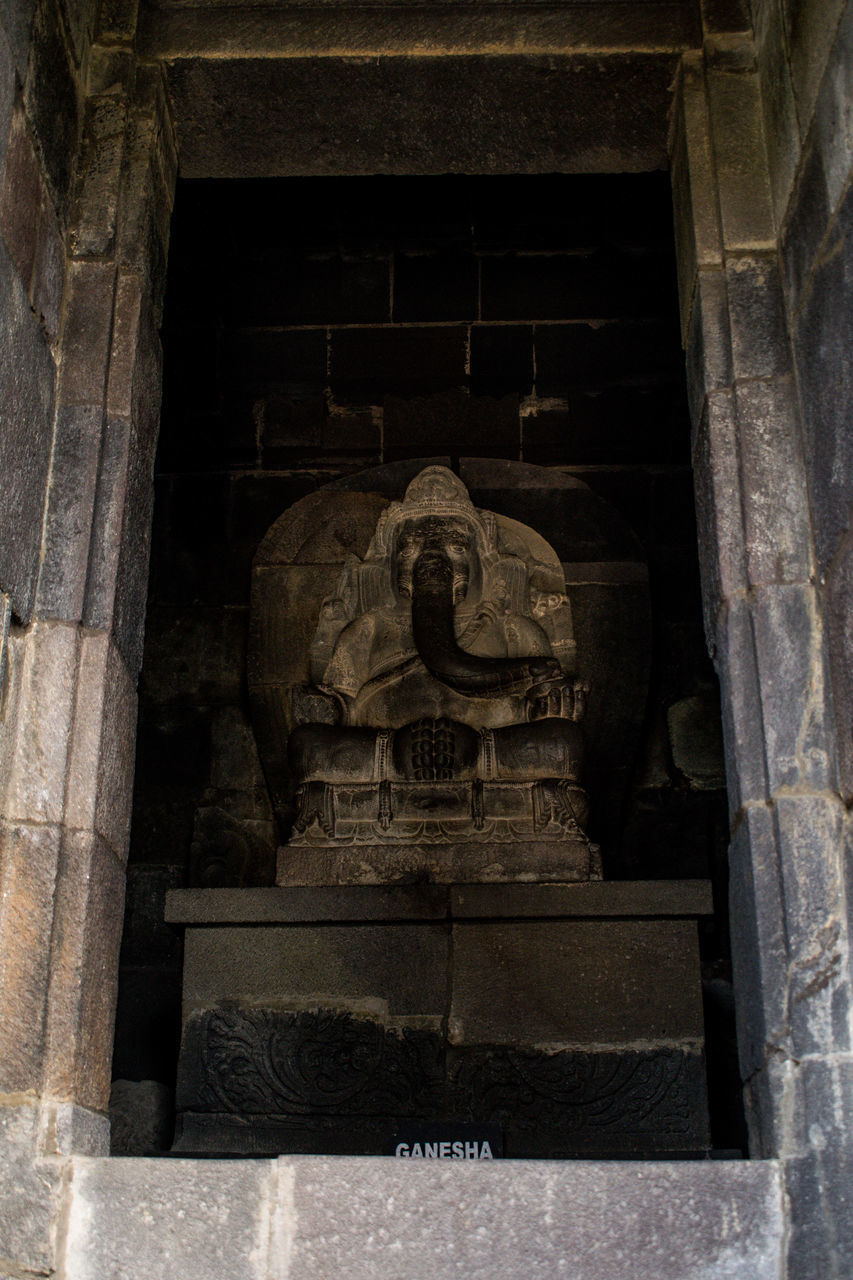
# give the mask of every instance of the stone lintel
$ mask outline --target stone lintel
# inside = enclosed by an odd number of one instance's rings
[[[171,924],[262,924],[373,920],[559,917],[563,918],[692,917],[712,914],[711,886],[707,880],[682,881],[618,881],[569,884],[340,886],[330,887],[184,889],[167,892],[165,921]]]
[[[662,0],[637,6],[607,3],[551,4],[499,3],[486,4],[388,3],[368,7],[329,3],[269,5],[171,4],[150,7],[143,14],[139,38],[143,56],[158,59],[370,56],[487,54],[569,54],[577,52],[679,52],[697,45],[701,38],[693,7],[677,0]]]
[[[372,36],[359,46],[349,39],[347,51],[293,53],[286,45],[257,56],[166,56],[163,61],[181,155],[182,175],[188,178],[238,178],[380,174],[641,172],[666,166],[666,119],[679,49],[595,50],[516,52],[501,44],[492,52],[414,48],[408,37],[394,56],[387,56]],[[334,118],[337,128],[331,136],[325,123]],[[356,11],[363,16],[384,13],[379,9]]]

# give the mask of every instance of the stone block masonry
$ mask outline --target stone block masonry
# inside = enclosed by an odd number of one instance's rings
[[[778,1172],[775,1165],[716,1162],[499,1162],[291,1157],[275,1161],[75,1160],[70,1188],[65,1265],[66,1280],[103,1280],[115,1276],[139,1277],[141,1258],[149,1280],[181,1275],[203,1280],[322,1280],[339,1273],[357,1280],[441,1279],[511,1280],[528,1273],[588,1280],[643,1280],[652,1273],[664,1280],[778,1280],[782,1225]]]
[[[627,461],[684,462],[686,409],[673,314],[673,269],[665,233],[670,217],[666,180],[648,175],[632,179],[574,177],[305,180],[238,184],[227,192],[208,183],[186,183],[179,189],[174,246],[177,263],[166,310],[167,349],[162,469],[355,467],[408,456],[462,452],[589,465]],[[623,212],[623,186],[638,210],[629,230]],[[507,423],[494,435],[482,423],[497,412]],[[221,261],[215,289],[207,265],[213,252]],[[615,449],[613,433],[621,419],[623,436]]]

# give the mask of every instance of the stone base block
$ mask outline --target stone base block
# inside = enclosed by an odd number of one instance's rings
[[[704,1065],[701,1053],[672,1048],[615,1051],[543,1050],[494,1045],[453,1047],[438,1030],[391,1029],[373,1020],[324,1010],[298,1013],[266,1009],[217,1008],[192,1015],[185,1029],[178,1093],[179,1121],[174,1150],[188,1154],[273,1154],[281,1152],[392,1155],[399,1132],[434,1124],[492,1126],[502,1134],[501,1154],[510,1157],[556,1157],[678,1153],[701,1154],[708,1150],[708,1135],[704,1112]]]
[[[280,886],[372,885],[425,882],[439,884],[484,883],[572,883],[602,879],[600,849],[583,839],[558,841],[552,839],[504,844],[456,841],[444,844],[360,844],[347,847],[301,846],[292,844],[279,848],[276,883]]]
[[[396,1132],[413,1124],[485,1124],[501,1126],[507,1156],[698,1154],[709,1147],[696,915],[704,910],[694,886],[641,886],[587,885],[509,885],[446,893],[443,911],[380,897],[391,890],[340,889],[353,916],[332,921],[328,889],[316,891],[314,920],[303,896],[298,921],[287,919],[287,890],[258,890],[241,906],[229,907],[215,890],[207,914],[200,908],[200,890],[170,895],[170,919],[179,919],[186,898],[183,1044],[179,1066],[177,1149],[185,1153],[266,1154],[281,1152],[380,1154],[389,1150]],[[380,896],[373,918],[361,897],[372,892]],[[257,899],[271,894],[268,910]]]

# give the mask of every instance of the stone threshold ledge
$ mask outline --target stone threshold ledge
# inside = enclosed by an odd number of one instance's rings
[[[713,914],[711,884],[705,880],[677,881],[621,881],[568,884],[528,884],[348,886],[318,887],[182,889],[166,893],[165,921],[171,924],[203,925],[272,924],[336,922],[510,918],[691,918]]]
[[[302,1156],[268,1160],[106,1159],[78,1158],[73,1161],[64,1272],[65,1280],[291,1280],[452,1280],[508,1280],[532,1275],[584,1280],[777,1280],[782,1273],[782,1199],[777,1162],[604,1162],[500,1161],[489,1163]]]

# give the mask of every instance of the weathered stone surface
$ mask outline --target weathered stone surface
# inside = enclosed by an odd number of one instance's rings
[[[832,569],[828,579],[824,618],[827,641],[827,663],[832,692],[832,699],[838,761],[839,787],[845,801],[849,806],[853,797],[853,733],[849,728],[853,723],[853,540],[848,536],[843,541],[833,561]]]
[[[697,526],[706,636],[710,646],[716,643],[719,610],[724,603],[731,601],[746,586],[746,553],[743,509],[737,463],[737,437],[732,394],[726,390],[708,394],[698,428],[693,458]]]
[[[212,923],[229,924],[318,922],[371,920],[442,919],[452,914],[456,919],[549,916],[580,918],[588,916],[634,917],[650,915],[658,917],[711,915],[713,908],[708,881],[666,881],[585,882],[575,885],[470,885],[449,887],[424,884],[392,886],[338,886],[331,888],[254,888],[238,890],[201,889],[173,890],[166,895],[165,914],[166,922],[194,924]],[[145,876],[143,868],[131,872],[128,893],[133,894],[134,876]],[[162,869],[151,869],[150,875],[158,878]]]
[[[849,524],[853,492],[853,443],[847,426],[853,404],[853,376],[847,354],[853,342],[853,311],[849,303],[853,277],[853,194],[847,193],[824,251],[817,261],[802,264],[815,271],[793,327],[808,471],[810,476],[817,559],[825,571],[837,549],[839,539]],[[824,230],[819,220],[814,227],[813,242]],[[812,210],[809,219],[820,219],[820,210]],[[796,254],[796,243],[792,238],[791,252]]]
[[[119,269],[116,284],[106,406],[107,414],[112,418],[130,418],[135,406],[133,393],[159,398],[159,387],[144,380],[139,386],[138,374],[144,371],[146,362],[140,359],[142,352],[141,337],[145,327],[150,321],[147,311],[142,279],[135,273]],[[145,337],[150,346],[151,337],[146,332]]]
[[[110,1064],[125,883],[124,867],[99,837],[85,832],[68,832],[63,841],[63,876],[57,885],[56,920],[52,950],[46,1033],[45,1085],[48,1093],[61,1098],[72,1099],[83,1106],[106,1114],[109,1095]]]
[[[55,353],[61,323],[66,263],[64,238],[51,202],[45,198],[41,203],[34,269],[30,291],[33,308]]]
[[[15,80],[14,58],[3,22],[4,17],[0,16],[0,173],[5,164],[10,123],[14,106]],[[5,15],[5,11],[0,9],[0,14]]]
[[[793,1054],[798,1060],[808,1054],[851,1051],[850,951],[844,915],[843,870],[845,853],[842,809],[837,800],[821,796],[803,795],[777,798],[775,806],[784,899],[789,968],[790,1033]]]
[[[13,113],[7,141],[4,136],[5,156],[5,167],[0,188],[0,229],[7,248],[18,270],[24,289],[29,291],[35,261],[40,213],[43,196],[43,181],[22,105],[18,103]]]
[[[180,59],[166,65],[185,177],[227,177],[347,173],[546,172],[641,171],[665,164],[666,94],[676,65],[674,55],[637,53],[603,59],[591,54],[571,58],[450,56],[440,59],[409,57],[355,61],[344,58]],[[507,102],[529,104],[525,113],[506,111]],[[335,119],[333,136],[318,121]]]
[[[853,163],[853,119],[851,112],[853,101],[853,9],[848,2],[844,7],[841,19],[833,40],[818,97],[816,113],[816,126],[822,156],[830,209],[835,209],[848,180]]]
[[[26,76],[28,58],[30,50],[30,40],[33,14],[35,7],[35,0],[2,0],[0,7],[0,21],[4,29],[4,37],[12,57],[14,68],[22,84]]]
[[[785,277],[788,311],[794,313],[799,306],[829,221],[829,213],[822,156],[818,148],[812,145],[805,148],[798,172],[796,183],[789,202],[788,216],[781,238],[781,257]]]
[[[116,577],[121,556],[122,538],[126,508],[132,428],[129,418],[110,418],[102,423],[101,444],[91,515],[91,528],[83,613],[84,626],[106,631],[112,624],[117,583]]]
[[[700,55],[686,54],[681,64],[670,146],[673,194],[675,238],[682,334],[685,343],[691,319],[697,270],[703,267],[722,265],[722,237],[704,71]]]
[[[293,1209],[297,1224],[290,1256],[291,1275],[318,1280],[341,1269],[355,1280],[388,1280],[401,1274],[401,1255],[410,1276],[489,1278],[518,1276],[533,1270],[547,1275],[583,1275],[586,1280],[644,1280],[650,1273],[671,1280],[714,1274],[722,1280],[775,1280],[780,1264],[782,1221],[777,1167],[770,1163],[567,1163],[500,1164],[379,1161],[291,1157],[279,1161],[279,1168],[293,1174]],[[393,1216],[385,1216],[387,1204],[393,1203]]]
[[[38,613],[42,616],[70,621],[81,618],[86,587],[90,538],[102,436],[102,411],[99,405],[59,405],[54,428],[54,445],[44,535],[44,545],[37,600]]]
[[[734,378],[767,378],[788,373],[792,367],[781,281],[776,252],[765,257],[753,256],[727,256],[726,267],[732,343]]]
[[[82,63],[95,26],[95,17],[98,6],[98,0],[81,0],[77,5],[62,5],[65,27],[70,43],[70,51],[76,65]]]
[[[800,1059],[809,1054],[849,1051],[849,1010],[845,976],[849,963],[845,926],[839,915],[840,863],[843,853],[840,806],[821,796],[779,797],[772,808],[751,804],[735,836],[731,853],[731,915],[740,923],[732,942],[741,1066],[745,1079],[762,1070],[773,1053]],[[777,1126],[776,1143],[786,1140],[783,1121],[790,1112],[790,1084],[771,1071],[764,1082],[769,1124]],[[807,1113],[800,1107],[795,1114],[807,1125]]]
[[[199,1277],[227,1276],[235,1280],[266,1280],[271,1266],[286,1276],[289,1233],[293,1228],[285,1181],[281,1208],[277,1204],[272,1162],[203,1162],[138,1158],[89,1161],[81,1158],[75,1162],[67,1240],[65,1267],[69,1280],[98,1280],[139,1275],[140,1258],[149,1277],[183,1274]]]
[[[758,76],[751,74],[712,70],[707,73],[708,98],[718,187],[723,240],[727,250],[773,249],[775,240],[774,218],[764,145]]]
[[[10,683],[7,708],[8,723],[12,732],[6,734],[0,761],[0,789],[4,802],[4,813],[12,820],[57,823],[62,821],[66,764],[69,746],[78,650],[78,635],[76,626],[59,623],[35,622],[28,631],[12,635],[10,646]]]
[[[109,1154],[110,1137],[108,1117],[104,1114],[74,1103],[43,1100],[40,1109],[40,1136],[41,1148],[45,1155],[63,1155],[105,1156]]]
[[[822,0],[807,6],[793,5],[786,13],[787,36],[792,80],[801,136],[805,138],[811,123],[819,90],[827,62],[830,56],[840,17],[845,7],[844,0]]]
[[[24,93],[37,142],[43,156],[47,178],[58,209],[64,211],[68,200],[79,131],[81,85],[65,35],[65,27],[58,4],[39,4],[35,8]]]
[[[530,832],[530,814],[538,804],[535,788],[519,786],[515,791],[521,822],[527,829],[518,839],[478,839],[476,828],[471,839],[460,836],[458,827],[450,830],[450,839],[435,840],[435,826],[422,841],[407,839],[406,826],[414,820],[419,825],[426,788],[415,792],[403,786],[391,792],[392,811],[397,815],[403,833],[393,842],[312,848],[292,842],[278,849],[276,883],[287,887],[402,884],[423,878],[438,884],[471,883],[511,883],[530,880],[542,883],[577,883],[602,877],[599,849],[583,837],[538,839]],[[437,791],[437,798],[463,816],[459,826],[468,826],[469,798],[447,787]],[[485,794],[499,808],[502,800],[499,788]],[[562,808],[563,800],[556,798],[557,808]],[[404,803],[409,811],[400,813]]]
[[[25,290],[4,244],[0,242],[0,400],[2,404],[3,458],[3,484],[0,496],[0,523],[5,531],[0,556],[0,584],[11,597],[17,617],[29,621],[36,589],[43,513],[50,457],[55,369],[44,335],[32,314]]]
[[[150,538],[151,478],[159,421],[162,352],[151,309],[151,302],[138,275],[125,271],[118,274],[111,341],[107,403],[108,411],[98,477],[84,618],[88,626],[112,628],[122,653],[134,670],[138,669],[142,636],[143,609],[148,577],[148,547]]]
[[[768,3],[753,6],[758,67],[760,78],[765,140],[777,227],[783,224],[800,152],[800,134],[792,85],[785,36],[784,10],[781,0],[769,0]]]
[[[756,588],[751,610],[764,728],[768,783],[771,793],[782,787],[806,786],[819,790],[833,787],[836,765],[828,687],[824,667],[822,626],[816,594],[812,586]]]
[[[733,379],[729,308],[725,273],[714,267],[699,270],[696,276],[696,290],[690,313],[690,321],[685,344],[688,395],[695,439],[704,407],[705,396],[709,393],[729,387]]]
[[[399,886],[338,886],[331,888],[304,888],[194,889],[169,891],[166,896],[165,917],[167,923],[199,924],[217,922],[221,924],[284,923],[374,920],[444,919],[448,912],[448,887],[420,884]]]
[[[78,158],[76,188],[72,209],[71,249],[75,256],[103,256],[109,253],[114,243],[119,193],[119,182],[127,114],[127,102],[123,94],[111,93],[87,98],[84,110],[80,153]]]
[[[812,564],[810,517],[797,409],[793,388],[789,379],[775,379],[759,382],[737,383],[735,391],[748,572],[751,584],[802,582],[809,580]]]
[[[81,404],[102,405],[105,390],[115,283],[115,265],[110,261],[77,261],[70,264],[66,289],[63,353],[58,395],[62,404]]]
[[[449,934],[441,925],[402,925],[395,929],[393,948],[386,924],[360,926],[355,934],[344,926],[323,925],[308,931],[280,928],[258,929],[236,927],[188,929],[185,942],[184,1013],[233,999],[311,1007],[320,1002],[331,1008],[347,1008],[397,1016],[441,1017],[445,1007]]]
[[[478,917],[517,917],[548,916],[573,919],[596,916],[609,918],[654,916],[659,917],[693,917],[711,914],[713,909],[708,881],[693,880],[689,881],[632,881],[590,882],[573,885],[459,885],[451,888],[449,902],[451,912],[455,919]]]
[[[737,927],[732,931],[732,957],[738,1033],[738,1048],[742,1077],[747,1080],[763,1067],[768,1053],[788,1043],[788,965],[783,894],[779,868],[779,854],[772,812],[769,807],[755,803],[747,807],[733,838],[730,853],[730,914]],[[767,1097],[767,1127],[771,1127],[773,1115],[780,1119],[781,1097]],[[774,1149],[769,1142],[763,1153]]]
[[[113,607],[113,634],[125,664],[134,676],[139,672],[142,659],[145,611],[149,577],[149,560],[153,498],[153,469],[157,434],[148,430],[138,430],[131,434],[128,451],[127,487],[118,562],[115,571],[115,597]],[[100,601],[93,591],[93,607],[103,607],[109,599],[108,589]],[[156,397],[145,411],[157,419],[159,401]],[[107,578],[110,590],[113,581]]]
[[[527,922],[511,924],[458,923],[453,926],[453,993],[449,1025],[450,1043],[609,1047],[642,1042],[678,1044],[702,1041],[701,1003],[692,976],[696,962],[696,931],[693,922]]]
[[[38,1158],[38,1108],[34,1105],[0,1106],[0,1259],[0,1269],[8,1274],[21,1274],[21,1270],[49,1275],[55,1269],[58,1225],[62,1199],[62,1170],[58,1162]]]
[[[849,1144],[849,1118],[853,1104],[853,1057],[849,1052],[839,1051],[803,1059],[797,1066],[798,1103],[802,1110],[802,1130],[805,1139],[802,1149],[804,1155],[810,1148],[822,1152],[840,1151]]]
[[[764,799],[768,793],[768,781],[757,657],[749,604],[743,598],[736,598],[730,602],[716,636],[717,665],[720,679],[722,716],[730,815],[734,818],[743,804],[756,799]]]
[[[66,798],[66,823],[73,829],[98,832],[120,860],[126,858],[129,826],[135,752],[136,704],[135,682],[108,635],[88,633],[81,638],[78,676],[80,687],[76,705]]]
[[[702,1055],[661,1048],[598,1052],[500,1047],[449,1048],[436,1027],[388,1028],[373,1019],[323,1009],[292,1011],[257,1008],[222,1007],[192,1014],[185,1027],[176,1098],[178,1121],[176,1149],[183,1153],[269,1153],[304,1150],[311,1153],[388,1154],[400,1128],[413,1122],[494,1125],[502,1135],[504,1155],[557,1157],[577,1154],[696,1151],[707,1146]]]
[[[0,1065],[0,1088],[5,1093],[38,1091],[41,1079],[46,991],[49,977],[50,938],[56,877],[60,853],[60,832],[54,827],[0,822],[0,876],[3,880],[0,895],[0,958],[4,979],[0,993]]]
[[[853,1177],[853,1159],[848,1142],[841,1142],[828,1149],[814,1151],[807,1155],[784,1162],[785,1187],[791,1203],[790,1232],[787,1253],[788,1274],[804,1280],[815,1280],[832,1273],[833,1268],[841,1275],[853,1253],[853,1233],[851,1229],[850,1188]]]
[[[519,6],[498,2],[487,15],[476,10],[463,14],[432,3],[415,13],[407,6],[394,3],[369,16],[353,13],[345,6],[336,5],[321,15],[285,6],[283,11],[258,13],[253,6],[239,5],[233,14],[224,14],[220,4],[163,4],[141,18],[139,38],[146,55],[171,61],[196,55],[208,58],[262,56],[270,48],[287,48],[295,56],[376,56],[428,49],[432,55],[489,52],[494,55],[516,53],[559,55],[580,50],[611,54],[629,49],[645,50],[680,49],[699,42],[697,17],[688,5],[671,2],[646,6],[643,15],[615,12],[607,4],[569,13],[555,5]]]

